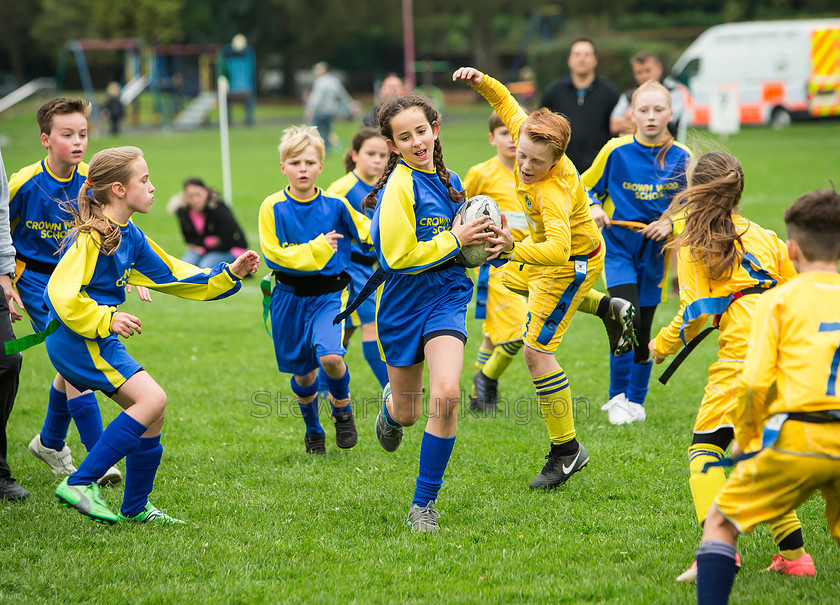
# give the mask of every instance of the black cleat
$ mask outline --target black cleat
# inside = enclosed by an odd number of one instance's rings
[[[306,451],[309,454],[314,454],[325,455],[326,452],[325,447],[325,435],[322,431],[321,433],[314,433],[306,435],[304,439]]]
[[[547,462],[542,470],[529,485],[529,489],[552,489],[565,483],[571,475],[585,467],[589,462],[589,456],[582,444],[579,444],[577,452],[573,455],[562,456],[556,453],[556,448],[553,444],[550,453],[546,456]]]
[[[399,446],[403,437],[404,432],[402,426],[393,426],[389,424],[385,416],[380,409],[380,411],[376,418],[375,431],[377,438],[382,448],[389,452],[394,452]],[[382,400],[384,405],[391,392],[390,383],[387,383],[383,390]]]
[[[637,344],[637,339],[633,327],[635,312],[634,306],[627,300],[620,298],[612,298],[607,312],[602,319],[608,334],[610,349],[613,355],[617,356],[632,350]]]
[[[336,445],[342,449],[348,449],[353,447],[357,444],[358,438],[357,431],[355,425],[353,411],[347,412],[337,412],[332,415],[332,419],[334,423],[336,432]]]
[[[0,500],[4,500],[13,502],[23,500],[29,497],[29,492],[17,483],[14,479],[8,478],[0,478]]]
[[[474,406],[471,398],[469,408],[474,411],[479,411],[486,414],[494,412],[497,408],[498,396],[498,380],[488,378],[480,369],[474,376],[473,381],[476,395]]]

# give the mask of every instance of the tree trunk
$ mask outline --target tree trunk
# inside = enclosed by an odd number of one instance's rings
[[[498,62],[494,48],[493,15],[491,10],[478,10],[473,13],[472,36],[472,56],[473,66],[489,74],[500,77],[504,77],[500,72]]]

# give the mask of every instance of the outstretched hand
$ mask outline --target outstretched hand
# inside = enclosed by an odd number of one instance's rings
[[[230,271],[242,279],[248,275],[256,272],[260,263],[260,257],[255,251],[249,250],[239,256],[234,262],[229,265]]]
[[[150,291],[148,288],[141,286],[136,286],[137,296],[143,301],[148,302],[152,302]],[[132,284],[126,284],[125,289],[127,293],[131,293],[132,289]]]
[[[484,216],[475,219],[467,223],[463,223],[463,219],[460,215],[456,215],[453,222],[450,230],[456,237],[462,246],[464,246],[487,241],[494,233],[487,230],[492,223],[489,217]]]
[[[484,250],[491,253],[487,260],[491,260],[497,258],[503,253],[512,249],[514,244],[514,240],[507,223],[506,216],[502,212],[501,228],[490,223],[489,228],[492,232],[493,236],[487,239],[488,246]]]
[[[451,79],[454,81],[462,80],[469,84],[474,85],[478,84],[482,81],[483,75],[480,71],[472,67],[461,67],[454,72]]]

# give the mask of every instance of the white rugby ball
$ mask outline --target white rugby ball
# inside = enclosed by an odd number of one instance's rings
[[[502,214],[494,199],[485,195],[480,195],[467,199],[458,209],[456,215],[460,215],[464,224],[485,216],[489,217],[495,226],[501,227],[502,221]],[[490,254],[485,250],[487,243],[477,243],[462,247],[455,259],[457,263],[469,268],[478,267],[485,263]]]

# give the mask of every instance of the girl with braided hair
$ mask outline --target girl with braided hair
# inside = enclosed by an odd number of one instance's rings
[[[385,171],[362,205],[375,208],[371,233],[381,267],[387,274],[378,298],[376,315],[380,348],[385,359],[390,383],[383,389],[383,405],[376,421],[376,433],[382,447],[391,453],[399,447],[404,427],[417,423],[422,407],[424,359],[429,367],[429,416],[421,445],[418,478],[407,521],[415,532],[437,532],[437,513],[434,506],[455,441],[460,379],[467,336],[466,314],[474,286],[464,267],[454,264],[461,246],[485,242],[495,257],[513,241],[504,219],[501,229],[480,218],[463,224],[455,212],[464,198],[460,178],[446,169],[439,139],[440,115],[425,99],[407,95],[384,104],[377,114],[378,126],[391,153]]]
[[[710,316],[720,332],[718,359],[709,367],[709,377],[695,422],[692,444],[689,448],[689,485],[699,523],[702,527],[713,501],[727,481],[722,466],[713,466],[704,473],[705,464],[719,462],[735,436],[733,418],[737,404],[736,381],[743,371],[748,348],[751,322],[758,300],[763,293],[797,275],[785,245],[775,234],[739,215],[738,208],[744,186],[744,174],[740,162],[730,154],[714,152],[701,155],[689,169],[689,187],[674,197],[664,216],[686,224],[681,234],[665,247],[677,248],[681,308],[669,325],[663,328],[649,346],[654,361],[659,364],[695,338],[702,338],[701,330]],[[814,575],[814,564],[810,555],[805,553],[800,521],[792,511],[768,524],[780,551],[768,569],[791,575]],[[694,582],[698,571],[695,562],[676,579],[683,582]]]
[[[118,521],[133,523],[183,523],[159,511],[148,500],[162,455],[161,434],[167,399],[164,390],[127,351],[119,339],[141,334],[141,319],[116,308],[125,301],[126,283],[194,300],[218,300],[238,292],[243,278],[258,268],[260,258],[255,251],[246,251],[232,263],[221,263],[213,268],[201,269],[169,256],[129,220],[134,213],[149,213],[155,198],[147,164],[140,149],[131,146],[102,150],[91,159],[88,176],[79,192],[78,208],[70,207],[75,223],[63,244],[63,254],[47,284],[45,297],[50,319],[59,325],[46,340],[48,356],[64,380],[80,391],[101,390],[125,410],[108,425],[77,470],[64,479],[54,492],[57,500],[97,522],[112,524]],[[100,496],[97,479],[124,457],[127,470],[122,508],[115,515]]]

